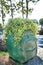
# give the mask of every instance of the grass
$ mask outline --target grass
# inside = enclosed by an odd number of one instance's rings
[[[7,55],[8,55],[8,52],[0,51],[0,56]]]

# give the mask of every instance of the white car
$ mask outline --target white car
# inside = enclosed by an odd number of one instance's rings
[[[37,38],[37,46],[39,46],[43,47],[43,35],[38,35]]]

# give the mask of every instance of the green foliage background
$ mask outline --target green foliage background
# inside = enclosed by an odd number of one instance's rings
[[[39,21],[39,24],[43,26],[43,19],[42,17]]]

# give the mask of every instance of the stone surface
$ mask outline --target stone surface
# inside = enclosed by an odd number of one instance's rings
[[[4,65],[5,65],[5,63],[9,62],[9,55],[2,55],[4,56],[0,56],[0,63]]]
[[[0,65],[15,65],[15,61],[13,61],[10,57],[9,59],[9,55],[4,55],[6,56],[2,55],[4,56],[0,56]]]
[[[37,56],[35,57],[31,60],[24,64],[25,65],[43,65],[43,61]]]
[[[43,65],[43,48],[39,47],[38,46],[37,55],[37,56],[30,60],[26,63],[23,65]],[[2,55],[4,56],[0,56],[0,65],[15,65],[17,63],[15,61],[10,58],[9,59],[9,55]]]
[[[43,48],[39,47],[37,49],[37,56],[33,58],[33,59],[29,61],[25,64],[23,65],[43,65]]]

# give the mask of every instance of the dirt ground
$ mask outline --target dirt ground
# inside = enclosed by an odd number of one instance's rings
[[[37,56],[33,58],[33,59],[23,65],[43,65],[43,48],[38,47],[38,51],[37,49],[38,53],[37,51]],[[0,65],[15,65],[16,64],[15,61],[13,61],[10,57],[9,59],[9,55],[3,55],[5,56],[0,56]]]

